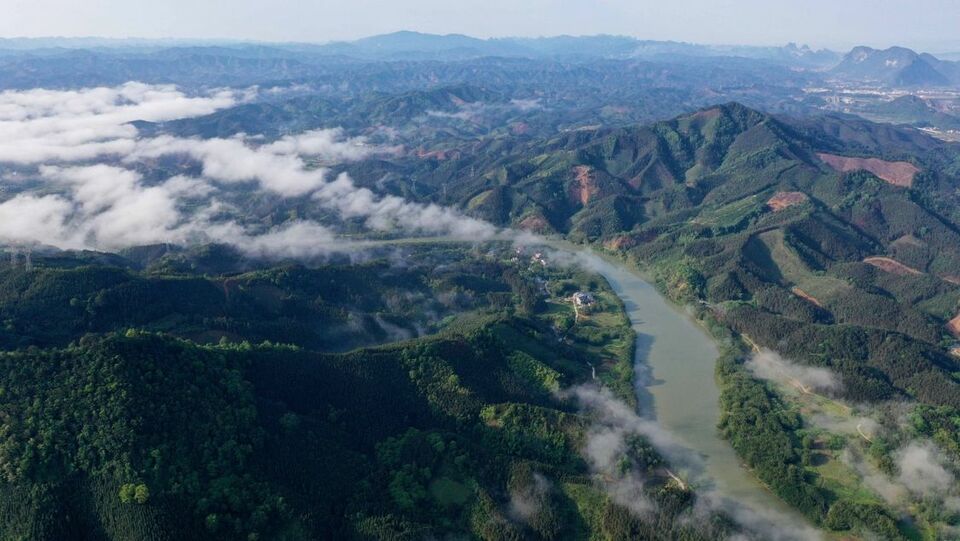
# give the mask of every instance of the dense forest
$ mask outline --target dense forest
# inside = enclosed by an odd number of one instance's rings
[[[955,333],[949,323],[960,313],[960,227],[957,148],[919,134],[851,119],[792,120],[771,117],[733,103],[641,128],[603,129],[560,137],[499,164],[466,190],[494,190],[478,204],[468,192],[457,195],[490,220],[500,216],[513,223],[599,245],[647,271],[673,301],[691,306],[729,349],[717,366],[723,393],[721,430],[747,464],[770,489],[826,529],[885,538],[940,538],[959,517],[942,506],[942,494],[909,509],[881,498],[873,488],[857,488],[864,477],[849,464],[851,454],[864,454],[866,467],[894,479],[903,472],[894,460],[912,437],[955,452],[960,441],[960,386]],[[801,365],[828,370],[843,382],[825,398],[852,404],[918,404],[912,424],[890,421],[868,443],[858,436],[839,438],[815,425],[809,397],[793,397],[787,389],[756,379],[745,364],[758,348],[768,348]],[[884,169],[834,170],[832,153],[907,163],[916,170],[907,185]],[[488,210],[487,203],[507,206]]]
[[[744,460],[772,490],[824,528],[891,538],[942,535],[932,523],[957,524],[950,512],[924,511],[885,501],[871,488],[853,489],[865,477],[840,460],[851,453],[863,454],[868,467],[895,478],[900,470],[889,465],[910,436],[951,451],[960,443],[960,386],[956,318],[960,313],[960,155],[957,146],[918,132],[844,116],[775,117],[733,102],[643,126],[583,128],[492,153],[482,148],[453,158],[435,168],[400,159],[391,164],[408,172],[421,185],[445,188],[431,197],[498,224],[566,238],[599,247],[644,270],[674,302],[691,306],[732,349],[717,370],[724,393],[722,430]],[[917,406],[916,422],[885,425],[881,444],[864,447],[855,438],[842,445],[812,425],[810,408],[778,386],[757,380],[744,366],[755,348],[767,348],[800,365],[828,370],[843,383],[823,398],[880,409],[893,402]],[[382,175],[377,165],[368,165],[367,174]]]
[[[3,88],[120,85],[135,76],[156,86],[119,86],[116,108],[144,105],[128,92],[230,102],[183,115],[123,118],[111,126],[122,138],[75,131],[76,141],[145,147],[177,139],[179,150],[148,157],[114,155],[32,161],[19,155],[0,165],[0,203],[58,203],[63,236],[37,237],[58,220],[20,229],[0,259],[0,539],[589,539],[760,539],[683,479],[644,433],[614,425],[576,399],[588,391],[635,415],[634,338],[621,303],[600,277],[499,242],[403,241],[412,234],[450,234],[432,221],[478,219],[501,228],[502,239],[551,236],[591,246],[643,271],[673,301],[688,308],[715,336],[723,351],[716,370],[721,393],[719,430],[762,484],[818,527],[845,538],[940,539],[960,530],[956,482],[960,456],[960,147],[915,130],[844,115],[822,115],[827,97],[805,91],[826,81],[800,57],[820,54],[795,47],[770,49],[762,59],[727,56],[613,58],[592,48],[619,50],[618,38],[581,41],[593,56],[475,57],[454,49],[435,56],[346,58],[297,48],[205,47],[135,52],[82,51],[0,55]],[[70,180],[65,170],[89,166],[133,195],[165,193],[174,219],[146,244],[128,241],[123,221],[103,217],[128,203],[84,200],[102,178]],[[821,389],[760,376],[753,363],[769,352],[841,383]],[[909,96],[872,111],[905,121],[951,125],[955,118]],[[930,487],[889,495],[875,480],[900,482],[911,473],[904,454],[912,449],[930,467],[919,474]],[[234,173],[196,149],[217,146],[248,157]],[[321,250],[327,236],[368,246],[342,255]],[[279,246],[292,223],[313,225],[296,246]],[[614,437],[614,451],[597,459],[600,436]],[[294,180],[267,185],[263,177],[290,172]],[[224,243],[204,232],[228,225]],[[333,185],[344,191],[325,198],[319,188]],[[210,88],[233,84],[227,99]]]
[[[598,472],[581,452],[591,435],[593,416],[557,391],[591,380],[591,373],[624,404],[636,404],[631,385],[633,338],[618,301],[602,280],[581,271],[543,266],[502,247],[472,248],[459,245],[397,247],[421,264],[396,269],[377,259],[364,264],[270,267],[223,275],[172,270],[166,263],[106,265],[82,254],[33,259],[32,266],[8,265],[2,269],[7,352],[0,353],[0,402],[2,414],[0,537],[39,539],[417,539],[467,534],[480,539],[721,539],[739,531],[720,511],[707,511],[704,522],[694,521],[696,495],[664,473],[665,461],[641,434],[631,435],[615,470]],[[635,514],[606,486],[635,475],[647,479],[635,496],[653,502],[650,513]],[[342,344],[325,342],[343,322],[346,310],[372,323],[354,328],[354,341],[386,344],[336,353]],[[412,315],[445,297],[455,298],[422,333],[385,337],[385,328],[413,326]],[[590,290],[598,301],[575,319],[570,294]],[[56,310],[56,318],[36,317]]]

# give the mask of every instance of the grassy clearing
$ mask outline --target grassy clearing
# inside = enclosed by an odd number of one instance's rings
[[[492,190],[487,190],[475,196],[468,201],[467,206],[468,210],[473,210],[482,205],[489,197],[492,193]]]
[[[822,303],[827,304],[831,298],[842,292],[849,290],[851,286],[846,282],[840,279],[819,274],[810,269],[787,244],[784,239],[784,234],[782,230],[774,230],[760,234],[758,238],[765,244],[769,251],[771,257],[784,279],[800,288],[806,293]]]
[[[859,447],[866,443],[857,431],[858,418],[855,411],[844,403],[816,393],[806,393],[790,385],[775,384],[774,388],[782,398],[804,418],[804,423],[816,437],[808,471],[817,475],[823,485],[838,494],[841,498],[864,503],[883,503],[882,498],[863,483],[861,475],[841,458],[844,450],[831,448],[830,441],[838,437],[842,438],[844,449],[853,446]],[[829,420],[830,429],[825,428],[826,421],[822,421],[819,425],[812,420],[817,418]]]
[[[692,222],[707,226],[727,229],[736,227],[740,225],[746,220],[762,209],[765,204],[765,200],[756,194],[726,205],[712,209],[708,209],[700,213]]]
[[[632,380],[633,376],[634,335],[620,300],[603,278],[591,273],[575,270],[549,267],[537,270],[537,274],[545,281],[544,289],[549,293],[545,305],[537,316],[555,331],[558,340],[563,341],[580,351],[587,357],[601,360],[584,366],[588,376],[607,386],[621,398],[630,402],[634,400]],[[587,306],[575,307],[572,296],[576,292],[589,292],[596,301]]]

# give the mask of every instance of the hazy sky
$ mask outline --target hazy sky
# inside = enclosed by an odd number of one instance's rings
[[[0,0],[0,37],[43,36],[70,36],[216,38],[321,42],[354,38],[403,29],[437,33],[463,33],[481,37],[517,35],[529,36],[567,34],[623,34],[648,39],[667,39],[703,43],[744,44],[781,44],[791,41],[843,49],[855,44],[882,46],[898,44],[934,51],[960,50],[960,0],[392,0]]]

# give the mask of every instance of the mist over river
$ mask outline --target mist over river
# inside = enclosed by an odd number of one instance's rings
[[[719,350],[712,338],[686,314],[663,298],[654,287],[622,264],[588,251],[581,251],[581,255],[591,269],[605,277],[624,304],[633,329],[636,333],[635,384],[641,414],[654,419],[693,453],[694,461],[688,455],[668,457],[698,494],[719,496],[740,509],[741,519],[748,521],[761,518],[784,528],[781,533],[785,539],[815,539],[819,537],[804,518],[760,484],[741,462],[728,442],[721,438],[717,426],[720,417],[719,392],[714,373]]]

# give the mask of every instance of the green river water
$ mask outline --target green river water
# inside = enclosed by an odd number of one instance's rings
[[[720,499],[724,507],[742,523],[759,527],[766,538],[779,541],[818,540],[824,538],[800,513],[788,506],[757,481],[736,455],[730,444],[721,438],[717,426],[719,419],[719,391],[715,377],[715,364],[720,352],[716,343],[692,318],[670,303],[649,283],[622,263],[565,241],[551,240],[546,243],[561,252],[575,255],[578,263],[604,276],[624,304],[633,329],[636,333],[635,384],[641,415],[652,418],[685,448],[681,454],[665,454],[699,496]],[[414,242],[463,242],[456,239],[402,239],[398,241],[374,241],[371,245],[390,245]]]
[[[782,529],[778,534],[783,539],[819,539],[819,535],[798,512],[790,508],[760,484],[739,460],[729,443],[720,437],[717,427],[719,416],[719,393],[714,372],[719,353],[716,343],[692,318],[664,299],[654,287],[622,264],[586,251],[580,251],[589,267],[605,277],[624,304],[637,338],[637,348],[635,360],[635,379],[641,414],[652,418],[682,444],[700,458],[694,464],[678,465],[698,493],[708,492],[719,495],[737,507],[748,521],[750,515],[758,515]]]

